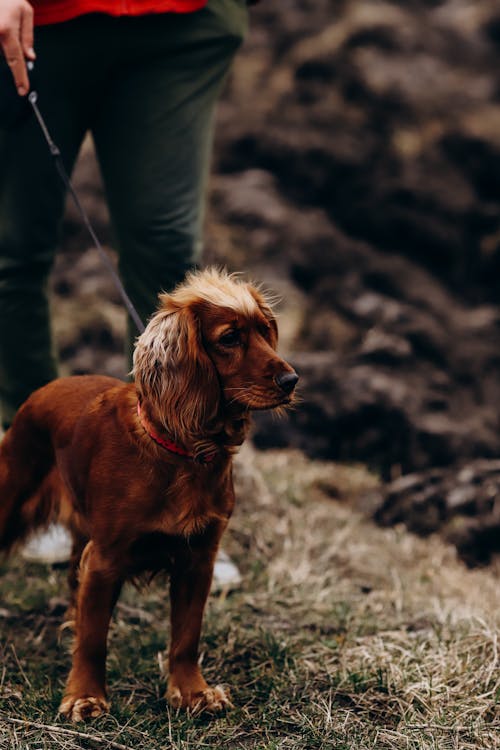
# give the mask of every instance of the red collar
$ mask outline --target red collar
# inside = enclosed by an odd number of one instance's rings
[[[141,424],[147,433],[156,443],[174,454],[195,460],[195,456],[174,442],[160,436],[155,432],[149,421],[142,413],[141,407],[139,401],[137,403],[137,411]],[[215,459],[216,453],[214,452],[203,456],[201,463],[210,463]]]
[[[139,401],[137,404],[137,411],[141,424],[149,436],[159,445],[173,453],[190,458],[194,458],[193,454],[192,454],[174,442],[160,436],[156,433],[150,423],[142,413]]]

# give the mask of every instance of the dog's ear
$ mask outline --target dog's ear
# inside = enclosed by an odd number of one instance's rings
[[[202,435],[217,416],[221,394],[218,376],[215,367],[203,347],[198,319],[190,306],[178,306],[169,294],[160,295],[161,307],[151,319],[145,331],[136,341],[133,372],[137,388],[141,397],[149,403],[158,419],[175,439],[188,444]]]

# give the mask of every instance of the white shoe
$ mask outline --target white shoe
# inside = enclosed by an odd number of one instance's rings
[[[22,557],[28,561],[48,564],[61,563],[67,562],[70,558],[72,546],[72,540],[70,534],[65,528],[58,524],[51,524],[46,530],[33,534],[25,545],[21,552]]]
[[[52,524],[46,530],[33,534],[23,548],[21,554],[24,559],[30,562],[37,562],[47,564],[63,563],[68,561],[71,555],[72,541],[70,534],[65,528],[58,524]],[[212,591],[228,590],[237,588],[241,585],[242,577],[235,565],[223,550],[219,550],[215,564],[212,587]]]
[[[212,591],[228,590],[237,588],[241,585],[242,577],[234,563],[230,559],[228,555],[223,550],[219,550],[215,564],[212,586]]]

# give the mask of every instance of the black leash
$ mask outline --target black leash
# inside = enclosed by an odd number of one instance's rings
[[[121,280],[112,263],[109,256],[102,246],[92,226],[88,216],[78,197],[72,185],[64,166],[59,148],[54,142],[51,137],[46,124],[41,114],[37,104],[38,97],[36,91],[31,91],[28,98],[44,136],[55,163],[56,168],[65,186],[70,193],[88,231],[100,255],[102,260],[112,277],[126,307],[140,334],[146,329],[126,291]]]

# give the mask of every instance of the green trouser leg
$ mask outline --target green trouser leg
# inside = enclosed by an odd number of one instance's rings
[[[246,29],[246,10],[244,0],[210,0],[206,8],[193,14],[166,14],[136,18],[113,18],[95,13],[64,24],[36,29],[38,103],[68,168],[72,166],[86,130],[92,131],[105,184],[120,257],[120,269],[128,292],[143,319],[147,319],[155,308],[157,292],[175,285],[199,258],[204,193],[211,149],[213,111],[222,82]],[[8,423],[21,402],[34,389],[55,376],[55,361],[52,354],[46,286],[62,215],[64,193],[37,125],[31,117],[14,131],[0,133],[0,391],[1,420]]]
[[[3,427],[9,426],[18,407],[31,391],[57,376],[57,366],[52,347],[47,286],[64,205],[64,191],[38,125],[31,115],[13,129],[7,130],[0,125],[0,410]],[[72,97],[67,68],[60,72],[58,62],[41,43],[42,58],[39,65],[41,75],[55,82],[50,96],[43,97],[43,107],[48,126],[59,144],[68,168],[72,167],[85,131],[82,108]],[[60,54],[70,53],[61,44]]]
[[[147,320],[156,308],[158,291],[172,289],[200,258],[204,197],[211,153],[214,108],[221,86],[246,29],[247,13],[243,0],[215,0],[194,16],[183,14],[163,16],[152,25],[150,18],[144,18],[146,47],[137,51],[137,64],[115,83],[93,124],[92,130],[105,185],[119,251],[121,274],[127,289],[143,320]],[[136,45],[136,23],[127,18],[123,35],[130,33],[130,40],[117,52],[124,69],[127,63],[127,48]],[[131,338],[137,333],[131,323]]]

